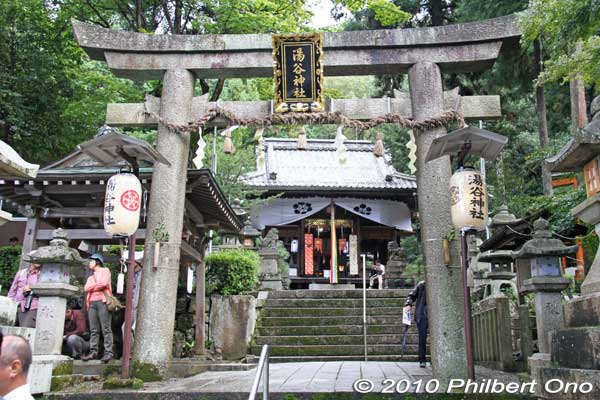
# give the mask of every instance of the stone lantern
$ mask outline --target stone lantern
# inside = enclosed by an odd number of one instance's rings
[[[234,249],[242,247],[242,242],[240,244],[241,232],[237,231],[221,231],[221,239],[222,239],[220,247],[222,249]],[[241,205],[241,200],[236,198],[231,202],[231,207],[235,214],[242,220],[246,219],[247,213]]]
[[[565,382],[586,382],[594,388],[588,395],[579,394],[578,399],[600,399],[600,358],[598,352],[598,339],[600,335],[600,248],[581,287],[581,295],[564,303],[564,313],[565,327],[553,333],[550,345],[550,356],[547,363],[531,370],[532,377],[539,381],[546,381],[550,379],[559,379]],[[600,162],[600,95],[592,101],[590,108],[592,121],[583,128],[576,131],[573,138],[553,157],[546,160],[546,164],[551,172],[583,173],[584,177],[587,199],[572,209],[571,214],[582,221],[595,226],[596,233],[600,235],[600,176],[598,167]],[[543,392],[539,395],[545,399],[563,399],[564,394],[551,394]]]
[[[248,249],[252,249],[256,247],[256,238],[260,237],[261,233],[252,225],[250,218],[248,218],[242,229],[243,246]]]
[[[509,250],[496,250],[484,253],[479,256],[479,261],[485,262],[489,262],[491,266],[491,270],[486,275],[487,278],[494,280],[512,280],[515,276],[512,267],[512,252]],[[504,226],[510,226],[520,222],[513,214],[509,213],[508,207],[505,205],[501,205],[496,213],[490,221],[488,226],[494,233]]]
[[[41,365],[35,380],[36,386],[44,388],[43,392],[49,391],[53,369],[64,364],[72,364],[72,358],[61,355],[64,331],[64,320],[66,309],[67,299],[78,294],[79,288],[70,284],[70,267],[82,268],[86,262],[81,258],[76,250],[68,247],[66,232],[59,228],[53,232],[53,237],[49,246],[45,246],[31,252],[23,257],[27,262],[40,264],[42,268],[38,282],[30,288],[39,297],[39,301],[36,324],[35,345],[33,351],[35,362]]]
[[[567,246],[560,240],[552,238],[552,234],[549,229],[549,222],[543,219],[539,219],[534,222],[533,229],[533,237],[523,245],[520,250],[513,252],[513,259],[526,260],[522,265],[529,264],[529,277],[522,282],[521,293],[534,293],[535,298],[536,321],[538,336],[538,346],[540,353],[549,353],[549,342],[548,333],[563,327],[562,291],[569,286],[570,281],[562,277],[559,257],[576,253],[578,246]]]
[[[587,199],[572,209],[570,214],[584,222],[595,226],[596,233],[600,235],[600,175],[599,171],[600,155],[600,95],[592,101],[590,108],[592,121],[583,128],[576,131],[575,135],[561,150],[556,156],[546,160],[550,171],[555,172],[569,172],[574,173],[583,171],[587,195]],[[581,292],[582,296],[569,302],[565,307],[567,321],[567,325],[580,326],[600,325],[600,250],[596,255],[587,275],[581,286]]]
[[[516,274],[512,270],[513,253],[509,250],[491,250],[479,255],[478,260],[480,262],[490,263],[492,270],[486,273],[485,277],[491,280],[512,280]]]

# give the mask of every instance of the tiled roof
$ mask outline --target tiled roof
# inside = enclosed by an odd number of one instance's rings
[[[307,148],[302,150],[297,149],[297,143],[295,139],[265,138],[266,161],[265,168],[261,171],[256,171],[246,174],[243,179],[249,186],[259,189],[301,190],[315,188],[342,190],[356,190],[385,189],[407,191],[414,191],[416,187],[416,180],[414,176],[398,173],[393,167],[388,157],[376,157],[373,153],[374,144],[368,141],[350,140],[344,141],[347,148],[347,162],[343,164],[338,163],[334,140],[316,139],[308,140]]]

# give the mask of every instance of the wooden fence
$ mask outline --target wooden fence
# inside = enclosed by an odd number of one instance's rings
[[[511,318],[510,306],[508,297],[499,296],[487,298],[473,305],[473,330],[474,356],[476,364],[492,368],[507,371],[513,371],[522,368],[526,363],[527,358],[531,355],[531,336],[529,326],[529,315],[527,306],[519,306],[518,311],[519,316],[518,320]],[[515,361],[512,353],[521,353],[520,360]]]

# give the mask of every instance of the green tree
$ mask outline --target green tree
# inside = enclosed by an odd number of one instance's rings
[[[69,16],[44,6],[43,2],[32,0],[0,2],[0,134],[3,140],[12,145],[28,160],[44,164],[54,160],[74,149],[76,144],[91,137],[104,121],[106,103],[113,101],[140,101],[143,97],[142,89],[131,81],[115,78],[102,63],[86,61],[84,53],[72,39]]]
[[[521,20],[524,30],[524,38],[526,43],[530,43],[539,38],[541,39],[547,52],[550,56],[546,63],[546,71],[540,75],[541,81],[565,81],[578,74],[588,83],[598,86],[600,82],[600,71],[598,67],[600,63],[600,0],[532,0],[527,11],[523,15]],[[581,43],[581,51],[575,51],[577,42]]]

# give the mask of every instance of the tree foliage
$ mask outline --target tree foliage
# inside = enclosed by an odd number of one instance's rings
[[[0,279],[1,293],[5,295],[9,290],[15,275],[18,270],[21,256],[21,246],[2,246],[0,249]]]
[[[588,83],[598,86],[600,82],[600,35],[600,0],[532,0],[527,11],[523,15],[521,20],[524,30],[524,39],[527,44],[540,37],[550,58],[546,61],[546,71],[539,77],[544,81],[565,81],[578,74]],[[581,43],[581,50],[576,50],[577,42]]]
[[[412,15],[404,10],[393,1],[389,0],[337,0],[336,3],[347,8],[350,12],[355,13],[368,10],[372,12],[375,20],[383,26],[392,26],[406,21],[412,17]]]
[[[258,283],[258,277],[259,257],[257,253],[251,250],[239,249],[216,252],[208,256],[206,260],[207,270],[206,269],[207,290],[207,294],[234,295],[245,294],[255,289]]]

